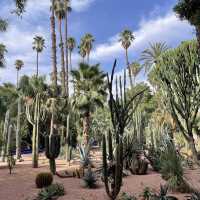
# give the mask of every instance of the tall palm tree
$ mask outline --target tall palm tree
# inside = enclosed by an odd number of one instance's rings
[[[84,48],[86,52],[87,58],[87,62],[89,65],[89,59],[90,53],[92,49],[93,45],[94,40],[95,41],[93,36],[90,34],[89,33],[85,34],[85,35],[82,39],[82,41]]]
[[[120,33],[120,36],[119,43],[120,41],[122,46],[125,50],[125,55],[127,67],[129,71],[129,76],[131,88],[133,86],[131,74],[131,70],[129,66],[128,52],[128,48],[130,47],[132,42],[133,42],[135,38],[132,32],[133,31],[131,31],[127,29],[125,30]]]
[[[191,25],[195,26],[196,32],[196,36],[198,41],[199,47],[199,57],[200,55],[200,1],[198,0],[179,0],[175,7],[174,6],[174,10],[178,15],[181,20],[188,20]]]
[[[23,61],[18,59],[18,60],[15,61],[15,65],[17,72],[17,89],[19,86],[19,72],[24,65],[24,62]]]
[[[5,53],[7,53],[7,50],[5,45],[4,44],[0,44],[0,68],[4,68],[5,66]]]
[[[74,38],[73,37],[69,37],[68,40],[68,46],[69,54],[69,58],[70,72],[72,69],[72,53],[73,51],[76,46],[76,42]]]
[[[79,67],[80,68],[76,70],[72,70],[72,75],[75,87],[76,87],[76,92],[74,96],[74,100],[73,105],[79,110],[81,115],[83,118],[83,132],[84,144],[87,144],[89,139],[89,134],[91,119],[91,113],[93,113],[98,106],[103,106],[103,103],[106,99],[106,90],[104,78],[105,78],[105,74],[99,69],[99,65],[90,66],[90,65],[84,63],[80,63]]]
[[[15,2],[16,8],[13,12],[17,14],[19,16],[21,16],[25,11],[26,4],[28,0],[14,0]]]
[[[80,56],[82,57],[82,62],[84,63],[85,62],[86,52],[84,45],[85,44],[81,41],[80,47],[79,45],[78,47]]]
[[[60,42],[59,47],[60,45],[61,55],[61,77],[62,91],[62,95],[63,97],[66,96],[66,78],[65,63],[64,46],[62,34],[62,21],[65,17],[65,5],[63,1],[61,0],[55,0],[55,5],[54,10],[55,8],[55,14],[58,20],[59,28]]]
[[[136,83],[136,78],[138,74],[139,74],[142,69],[142,65],[141,67],[140,63],[136,62],[134,62],[130,64],[131,74],[132,75],[133,75],[134,80],[133,83],[134,87]]]
[[[53,89],[54,91],[54,96],[58,95],[57,94],[57,88],[58,90],[57,83],[57,57],[56,40],[55,23],[55,14],[54,10],[55,0],[51,0],[51,15],[50,19],[51,23],[51,33],[52,47],[52,51],[51,49],[52,54],[51,59],[52,57],[52,77],[51,75]]]
[[[150,43],[149,48],[146,49],[142,52],[140,60],[143,62],[143,66],[145,67],[145,71],[147,72],[150,71],[153,65],[156,64],[157,60],[163,52],[167,51],[169,48],[166,44],[165,42],[160,42],[156,43]]]
[[[45,47],[45,41],[43,37],[39,36],[35,36],[34,38],[33,45],[33,50],[35,50],[37,55],[36,58],[36,64],[37,62],[36,67],[36,77],[38,77],[39,60],[39,53],[41,53]]]
[[[17,115],[17,119],[16,136],[16,158],[19,159],[21,158],[21,138],[20,134],[21,126],[21,115],[22,105],[20,93],[18,93],[18,104]],[[17,60],[15,61],[15,65],[17,72],[17,91],[19,88],[19,72],[24,65],[24,64],[22,60]]]
[[[70,0],[62,0],[64,1],[65,9],[65,48],[66,56],[65,54],[66,62],[66,82],[67,96],[69,96],[69,69],[68,62],[69,64],[68,59],[68,42],[67,44],[68,38],[68,16],[69,12],[73,11],[72,10],[70,6]]]

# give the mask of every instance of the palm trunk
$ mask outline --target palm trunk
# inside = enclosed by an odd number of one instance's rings
[[[87,56],[87,62],[89,65],[89,59],[90,53],[88,53]]]
[[[19,87],[19,70],[17,70],[17,90]]]
[[[87,113],[84,118],[83,121],[83,144],[86,145],[88,144],[89,140],[89,136],[90,122],[90,113]]]
[[[64,49],[62,35],[62,21],[63,20],[59,19],[59,25],[60,41],[61,57],[61,69],[62,67],[61,71],[61,75],[62,89],[62,96],[65,97],[66,95],[66,82],[65,84],[66,78],[65,66],[64,53]]]
[[[52,14],[50,19],[51,21],[51,31],[52,47],[52,83],[55,97],[57,94],[57,64],[56,47],[56,41],[55,24],[54,8],[54,4],[55,0],[52,0]]]
[[[72,51],[69,51],[69,57],[70,67],[70,71],[72,71]]]
[[[39,69],[38,71],[39,67],[39,54],[37,50],[37,54],[36,61],[37,59],[36,63],[37,61],[36,66],[37,64],[36,69],[36,77],[38,78],[39,71],[38,73]]]
[[[21,116],[21,97],[19,97],[18,100],[18,108],[17,121],[16,136],[16,159],[19,159],[17,160],[21,159],[21,133],[20,135],[21,128],[21,124],[20,120]]]
[[[126,56],[125,54],[126,58],[127,67],[129,72],[129,76],[131,88],[133,87],[132,77],[131,74],[131,70],[129,65],[128,56],[128,49],[125,49]]]
[[[69,95],[69,75],[68,60],[68,43],[67,45],[68,37],[68,11],[66,8],[65,19],[65,46],[66,56],[65,54],[66,60],[66,94],[68,98]]]

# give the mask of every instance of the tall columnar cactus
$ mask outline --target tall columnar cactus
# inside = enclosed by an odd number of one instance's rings
[[[59,156],[60,150],[60,135],[55,134],[51,134],[53,135],[46,136],[45,141],[45,154],[48,159],[49,159],[50,169],[53,174],[56,174],[56,166],[55,159]]]
[[[5,117],[3,132],[3,142],[1,151],[2,161],[3,162],[5,162],[7,147],[8,133],[10,121],[10,110],[7,110]]]
[[[125,127],[128,125],[139,102],[140,102],[143,93],[146,89],[139,92],[129,99],[127,99],[126,92],[126,73],[124,70],[124,80],[122,84],[122,78],[116,79],[116,94],[114,98],[113,91],[113,83],[114,73],[116,65],[116,59],[112,71],[111,78],[107,75],[108,80],[109,100],[109,105],[113,127],[113,130],[115,138],[114,144],[112,141],[112,137],[110,131],[108,137],[109,151],[108,149],[109,155],[107,159],[106,139],[103,135],[103,168],[104,180],[106,191],[111,200],[115,200],[119,194],[122,183],[123,161],[123,135]],[[114,157],[113,155],[113,144],[115,145],[116,149]],[[133,100],[135,105],[133,108]]]
[[[21,97],[19,97],[18,100],[18,107],[17,122],[16,137],[16,158],[19,159],[21,158],[21,133],[20,135],[21,127],[21,120],[20,122],[21,117],[22,103]]]
[[[41,95],[38,93],[35,98],[33,104],[29,105],[28,103],[26,106],[26,114],[28,121],[32,124],[33,128],[32,135],[32,164],[33,168],[37,168],[38,166],[38,162],[39,144],[39,124],[40,120],[44,120],[44,112],[42,112],[41,103]],[[33,114],[31,114],[31,111],[33,111]]]

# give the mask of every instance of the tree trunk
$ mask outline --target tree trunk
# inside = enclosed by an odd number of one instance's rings
[[[58,95],[57,94],[57,64],[56,47],[56,38],[55,27],[55,23],[54,8],[53,10],[54,6],[54,1],[56,0],[52,0],[52,14],[50,19],[51,21],[51,31],[52,47],[52,83],[54,92],[54,96]]]
[[[126,61],[129,74],[129,76],[131,88],[133,87],[132,77],[131,74],[131,70],[129,65],[128,56],[128,49],[125,50],[126,56]]]
[[[17,70],[17,90],[19,87],[19,70]]]
[[[36,76],[38,79],[38,75],[39,61],[39,54],[37,50],[36,63]]]
[[[11,155],[11,149],[12,151],[11,147],[11,143],[12,135],[13,128],[12,124],[10,124],[8,129],[8,133],[7,146],[6,155],[8,155],[6,156]]]
[[[83,121],[83,144],[86,145],[88,144],[89,140],[89,136],[90,122],[90,115],[91,114],[87,113],[84,118]]]
[[[196,35],[198,44],[198,48],[199,58],[200,60],[200,26],[197,26],[196,29]]]
[[[61,80],[62,84],[61,82],[62,86],[62,97],[65,97],[66,95],[66,75],[65,68],[64,51],[64,46],[62,36],[62,21],[63,20],[59,19],[59,28],[60,38],[60,42],[61,58]]]
[[[193,157],[194,161],[198,164],[200,164],[198,157],[198,153],[195,145],[195,141],[193,137],[191,135],[190,138],[188,141],[189,147],[192,152]]]
[[[89,59],[90,53],[87,53],[87,62],[89,66]]]
[[[21,157],[21,133],[20,135],[21,128],[21,124],[20,120],[21,116],[21,97],[19,97],[18,100],[18,108],[17,121],[16,136],[16,159],[20,159]]]
[[[67,45],[68,37],[68,11],[66,8],[65,19],[65,46],[66,56],[65,54],[66,60],[66,94],[68,98],[69,95],[69,75],[68,60],[68,43]]]
[[[70,67],[70,71],[72,71],[72,51],[69,51],[69,57]]]

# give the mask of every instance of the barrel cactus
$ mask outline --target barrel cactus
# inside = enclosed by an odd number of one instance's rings
[[[37,174],[35,182],[37,187],[37,188],[41,188],[46,187],[52,184],[53,180],[53,177],[51,173],[47,172],[42,172],[38,174]]]
[[[60,152],[60,135],[54,134],[50,135],[45,137],[45,154],[48,159],[49,159],[50,169],[53,174],[57,173],[56,172],[56,166],[55,159],[59,156]]]

